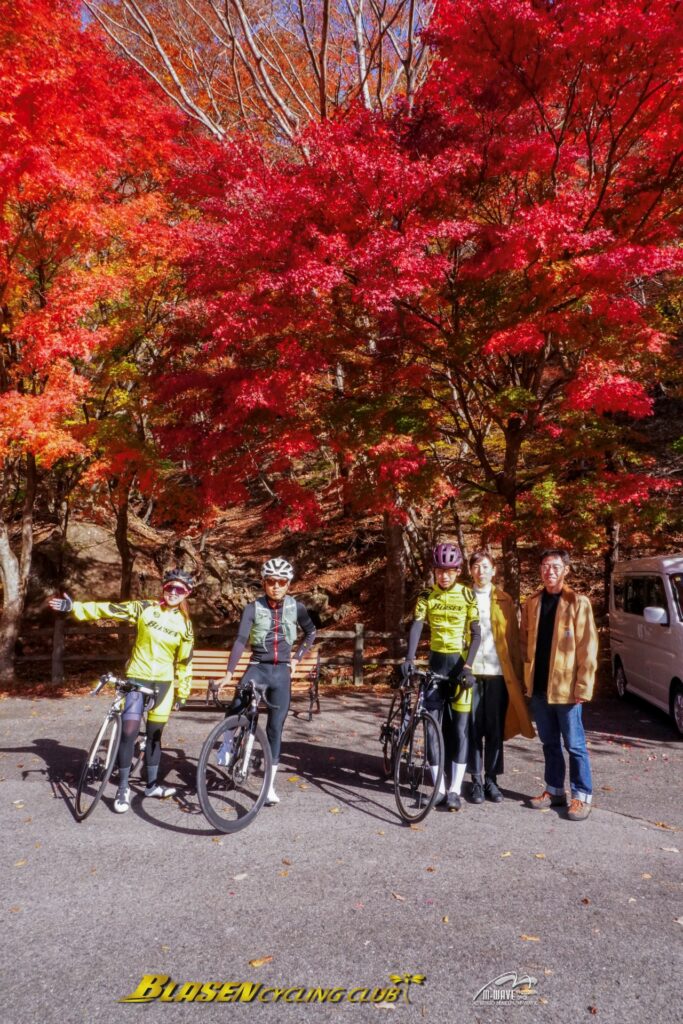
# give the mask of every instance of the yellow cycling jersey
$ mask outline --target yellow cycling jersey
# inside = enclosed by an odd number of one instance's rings
[[[446,654],[459,654],[468,649],[471,643],[471,624],[479,619],[478,607],[475,593],[469,588],[457,583],[447,590],[443,590],[436,584],[431,590],[422,592],[417,601],[414,619],[428,622],[430,630],[430,649],[435,652]]]
[[[137,634],[132,653],[126,668],[126,676],[147,681],[171,682],[175,679],[178,699],[185,699],[189,696],[191,685],[191,662],[194,639],[192,625],[179,609],[173,609],[163,606],[158,601],[143,600],[139,601],[104,602],[74,602],[71,614],[79,621],[92,621],[104,619],[114,619],[128,622],[136,626]]]

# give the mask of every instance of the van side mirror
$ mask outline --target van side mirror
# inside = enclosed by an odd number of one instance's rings
[[[643,613],[644,618],[647,623],[650,624],[668,625],[668,613],[666,609],[659,607],[649,606],[644,608]]]

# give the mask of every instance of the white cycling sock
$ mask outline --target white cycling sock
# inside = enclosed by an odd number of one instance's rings
[[[438,793],[438,799],[445,798],[446,792],[444,781],[443,773],[442,772]],[[429,769],[434,783],[435,785],[437,780],[438,774],[438,766],[431,766],[430,764]]]
[[[461,788],[466,769],[466,763],[461,763],[451,762],[451,780],[449,788],[449,792],[452,793],[461,794]]]
[[[279,798],[275,791],[275,778],[279,765],[275,764],[271,768],[270,782],[268,792],[266,796],[266,804],[275,804],[279,802]]]

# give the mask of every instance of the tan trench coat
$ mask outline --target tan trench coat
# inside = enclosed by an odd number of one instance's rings
[[[491,627],[497,654],[501,665],[509,697],[504,729],[504,739],[509,739],[520,734],[528,738],[535,737],[535,731],[529,715],[522,687],[522,665],[516,607],[511,597],[500,588],[493,587],[491,594]]]
[[[589,701],[592,696],[598,657],[598,636],[589,599],[564,586],[558,604],[551,647],[547,697],[549,704],[573,704],[580,700]],[[521,623],[521,646],[524,663],[524,686],[529,697],[533,692],[533,677],[542,588],[528,598],[522,608]]]

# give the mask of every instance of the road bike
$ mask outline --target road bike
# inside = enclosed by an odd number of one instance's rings
[[[391,687],[394,691],[386,720],[381,726],[379,740],[382,747],[382,762],[384,778],[393,778],[396,753],[401,732],[407,727],[412,711],[415,693],[413,688],[404,680],[399,666],[395,666],[391,674],[389,682]]]
[[[442,784],[444,768],[444,747],[440,722],[425,706],[425,698],[430,691],[448,682],[447,677],[429,671],[412,673],[400,687],[394,701],[396,705],[390,712],[384,728],[385,768],[390,761],[393,765],[394,794],[400,816],[405,822],[416,823],[424,819],[433,807]],[[398,727],[398,739],[394,732]]]
[[[110,672],[101,676],[99,681],[91,696],[99,694],[106,685],[115,685],[115,695],[80,771],[75,802],[75,814],[79,821],[85,820],[92,812],[100,799],[115,767],[122,734],[122,717],[127,693],[140,692],[144,700],[144,711],[148,711],[154,696],[154,685],[121,678]],[[143,756],[146,734],[143,715],[141,726],[135,745],[131,773],[137,768]]]
[[[224,718],[214,728],[205,740],[200,754],[197,771],[197,794],[201,808],[208,821],[219,831],[226,833],[237,832],[251,823],[263,805],[269,787],[272,763],[271,751],[265,732],[259,724],[259,706],[262,699],[266,702],[261,687],[254,681],[246,678],[240,684],[233,702],[223,702],[218,695],[219,685],[214,681],[209,681],[209,691],[216,705],[224,711]]]

